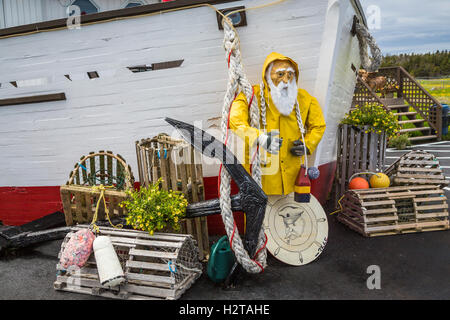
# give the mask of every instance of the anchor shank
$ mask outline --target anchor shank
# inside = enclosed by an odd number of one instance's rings
[[[194,218],[207,216],[211,215],[220,214],[221,212],[220,204],[220,200],[218,198],[194,203],[188,205],[186,209],[186,218]],[[231,203],[233,211],[242,211],[241,198],[240,194],[231,196]]]

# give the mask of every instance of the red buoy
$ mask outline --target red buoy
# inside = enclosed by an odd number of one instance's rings
[[[359,177],[355,177],[357,178],[352,179],[349,184],[349,189],[369,189],[369,185],[368,181],[363,178]]]
[[[294,191],[295,191],[294,196],[295,201],[297,202],[301,202],[306,203],[310,202],[311,196],[311,183],[309,178],[307,174],[306,173],[306,168],[302,165],[295,182]]]

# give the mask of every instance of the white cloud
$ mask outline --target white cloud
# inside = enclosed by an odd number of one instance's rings
[[[450,50],[450,0],[445,0],[361,0],[361,5],[365,11],[369,5],[374,5],[380,7],[381,18],[380,29],[370,30],[384,54],[388,53],[411,52],[425,52],[445,49]]]

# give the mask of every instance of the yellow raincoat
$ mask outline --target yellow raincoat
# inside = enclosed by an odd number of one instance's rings
[[[261,158],[267,157],[266,165],[262,164],[262,186],[266,194],[273,195],[289,194],[294,191],[295,179],[304,160],[291,154],[290,150],[295,140],[301,139],[301,134],[296,117],[295,108],[289,116],[282,116],[275,106],[269,94],[269,87],[265,79],[266,70],[271,63],[276,60],[289,60],[294,67],[297,80],[299,76],[299,69],[297,64],[289,58],[277,53],[271,53],[267,58],[263,66],[262,75],[265,87],[264,92],[265,99],[268,106],[266,112],[267,132],[278,129],[283,140],[281,148],[277,155],[267,153],[264,149],[259,150],[264,153]],[[304,143],[312,155],[321,139],[326,127],[322,111],[319,104],[315,98],[308,94],[306,90],[298,89],[298,101],[302,120],[306,130]],[[230,129],[245,141],[246,147],[244,166],[250,173],[250,160],[249,153],[261,131],[249,125],[249,107],[245,95],[241,92],[233,102],[230,112]],[[255,99],[258,99],[258,104],[261,109],[260,94],[260,85],[254,87]]]

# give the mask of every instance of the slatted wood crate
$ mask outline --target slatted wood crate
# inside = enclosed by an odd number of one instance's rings
[[[100,227],[99,235],[109,236],[117,253],[125,274],[126,282],[116,288],[105,287],[100,284],[94,253],[92,253],[87,263],[80,269],[75,269],[63,270],[58,263],[57,268],[57,277],[53,287],[57,290],[94,295],[110,298],[135,300],[177,299],[188,289],[202,273],[202,266],[198,259],[198,250],[191,235],[179,234],[157,233],[150,235],[146,232],[126,229],[118,229],[107,227]],[[63,240],[58,258],[60,257],[71,235],[82,228],[88,227],[80,225],[72,228],[73,232],[69,233]]]
[[[385,133],[378,134],[373,132],[367,132],[370,126],[357,127],[345,124],[341,124],[338,129],[337,150],[337,164],[335,177],[335,181],[333,185],[334,190],[333,194],[335,207],[338,205],[337,201],[344,193],[348,188],[349,180],[352,175],[356,173],[369,171],[372,172],[380,172],[383,170],[385,161],[386,139]]]
[[[360,190],[350,190],[345,193],[341,203],[342,211],[337,215],[337,219],[352,229],[368,237],[430,231],[445,230],[449,229],[449,217],[447,199],[442,189],[435,185],[413,185],[409,186],[400,186],[385,188],[376,188]]]
[[[442,187],[448,185],[448,183],[440,167],[438,159],[432,154],[425,151],[415,150],[407,153],[402,156],[384,171],[395,185],[428,184],[434,184]]]
[[[126,213],[124,208],[119,207],[119,203],[126,199],[126,190],[133,190],[134,179],[131,168],[121,156],[113,154],[111,151],[100,151],[98,152],[92,152],[87,156],[82,156],[73,169],[66,184],[60,187],[60,193],[67,226],[72,224],[91,222],[96,209],[97,202],[100,195],[100,190],[92,187],[101,185],[108,186],[104,191],[106,203],[109,213],[111,219],[125,214]],[[106,218],[103,204],[99,205],[98,220],[102,220]]]
[[[201,154],[197,152],[188,144],[181,140],[174,139],[164,134],[161,134],[153,138],[136,141],[136,150],[140,181],[143,186],[147,186],[162,177],[162,188],[166,190],[175,190],[183,192],[189,203],[193,203],[205,200],[204,191],[202,165],[202,159]],[[183,219],[181,222],[181,232],[184,233],[192,234],[197,241],[199,248],[199,254],[200,260],[206,260],[209,255],[209,242],[207,222],[206,217],[191,219]]]

